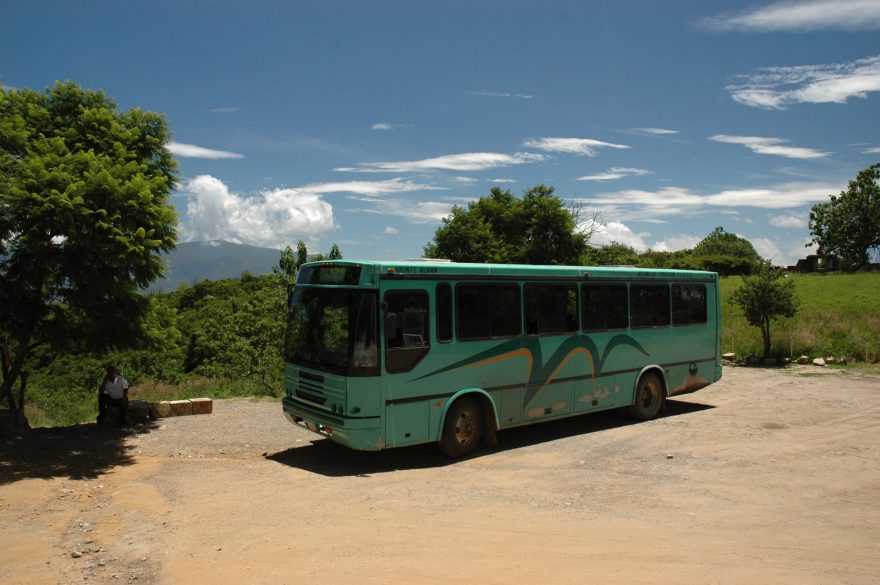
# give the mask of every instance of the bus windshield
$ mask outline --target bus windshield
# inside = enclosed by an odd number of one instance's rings
[[[299,287],[292,294],[286,344],[286,362],[326,372],[348,376],[373,376],[379,374],[377,311],[377,292],[364,290]]]

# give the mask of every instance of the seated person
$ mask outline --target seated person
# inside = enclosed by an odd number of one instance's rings
[[[102,424],[106,418],[106,409],[108,404],[117,407],[120,412],[120,426],[126,424],[128,401],[128,397],[129,385],[126,379],[117,371],[116,366],[108,366],[106,375],[99,388],[99,413],[97,419],[98,424]]]

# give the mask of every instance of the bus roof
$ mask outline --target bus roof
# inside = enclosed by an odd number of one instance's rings
[[[477,277],[482,276],[495,277],[532,278],[544,277],[588,280],[592,277],[630,279],[647,278],[717,280],[717,274],[713,272],[675,269],[657,269],[626,266],[573,266],[470,263],[424,260],[385,261],[344,259],[313,262],[303,265],[309,267],[333,265],[357,265],[376,276],[406,277],[408,275],[425,277]]]

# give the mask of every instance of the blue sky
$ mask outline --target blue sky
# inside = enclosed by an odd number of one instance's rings
[[[61,79],[106,92],[123,108],[137,107],[166,114],[175,138],[170,147],[180,161],[180,185],[172,200],[180,212],[181,241],[219,239],[276,248],[304,240],[312,251],[327,251],[335,241],[347,258],[394,259],[418,257],[454,204],[464,205],[498,186],[518,194],[539,183],[555,186],[557,194],[600,216],[592,242],[622,241],[635,247],[673,250],[692,246],[718,225],[750,239],[761,254],[785,265],[806,254],[808,208],[845,188],[859,171],[880,160],[880,0],[795,0],[783,2],[657,1],[359,1],[143,2],[6,0],[0,13],[0,82],[7,88],[42,89]]]

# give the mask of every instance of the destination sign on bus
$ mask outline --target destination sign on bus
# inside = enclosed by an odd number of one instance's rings
[[[316,266],[305,266],[301,268],[300,273],[297,279],[297,284],[312,285],[320,284],[327,285],[349,285],[354,286],[359,284],[361,267],[356,265],[320,265]]]

